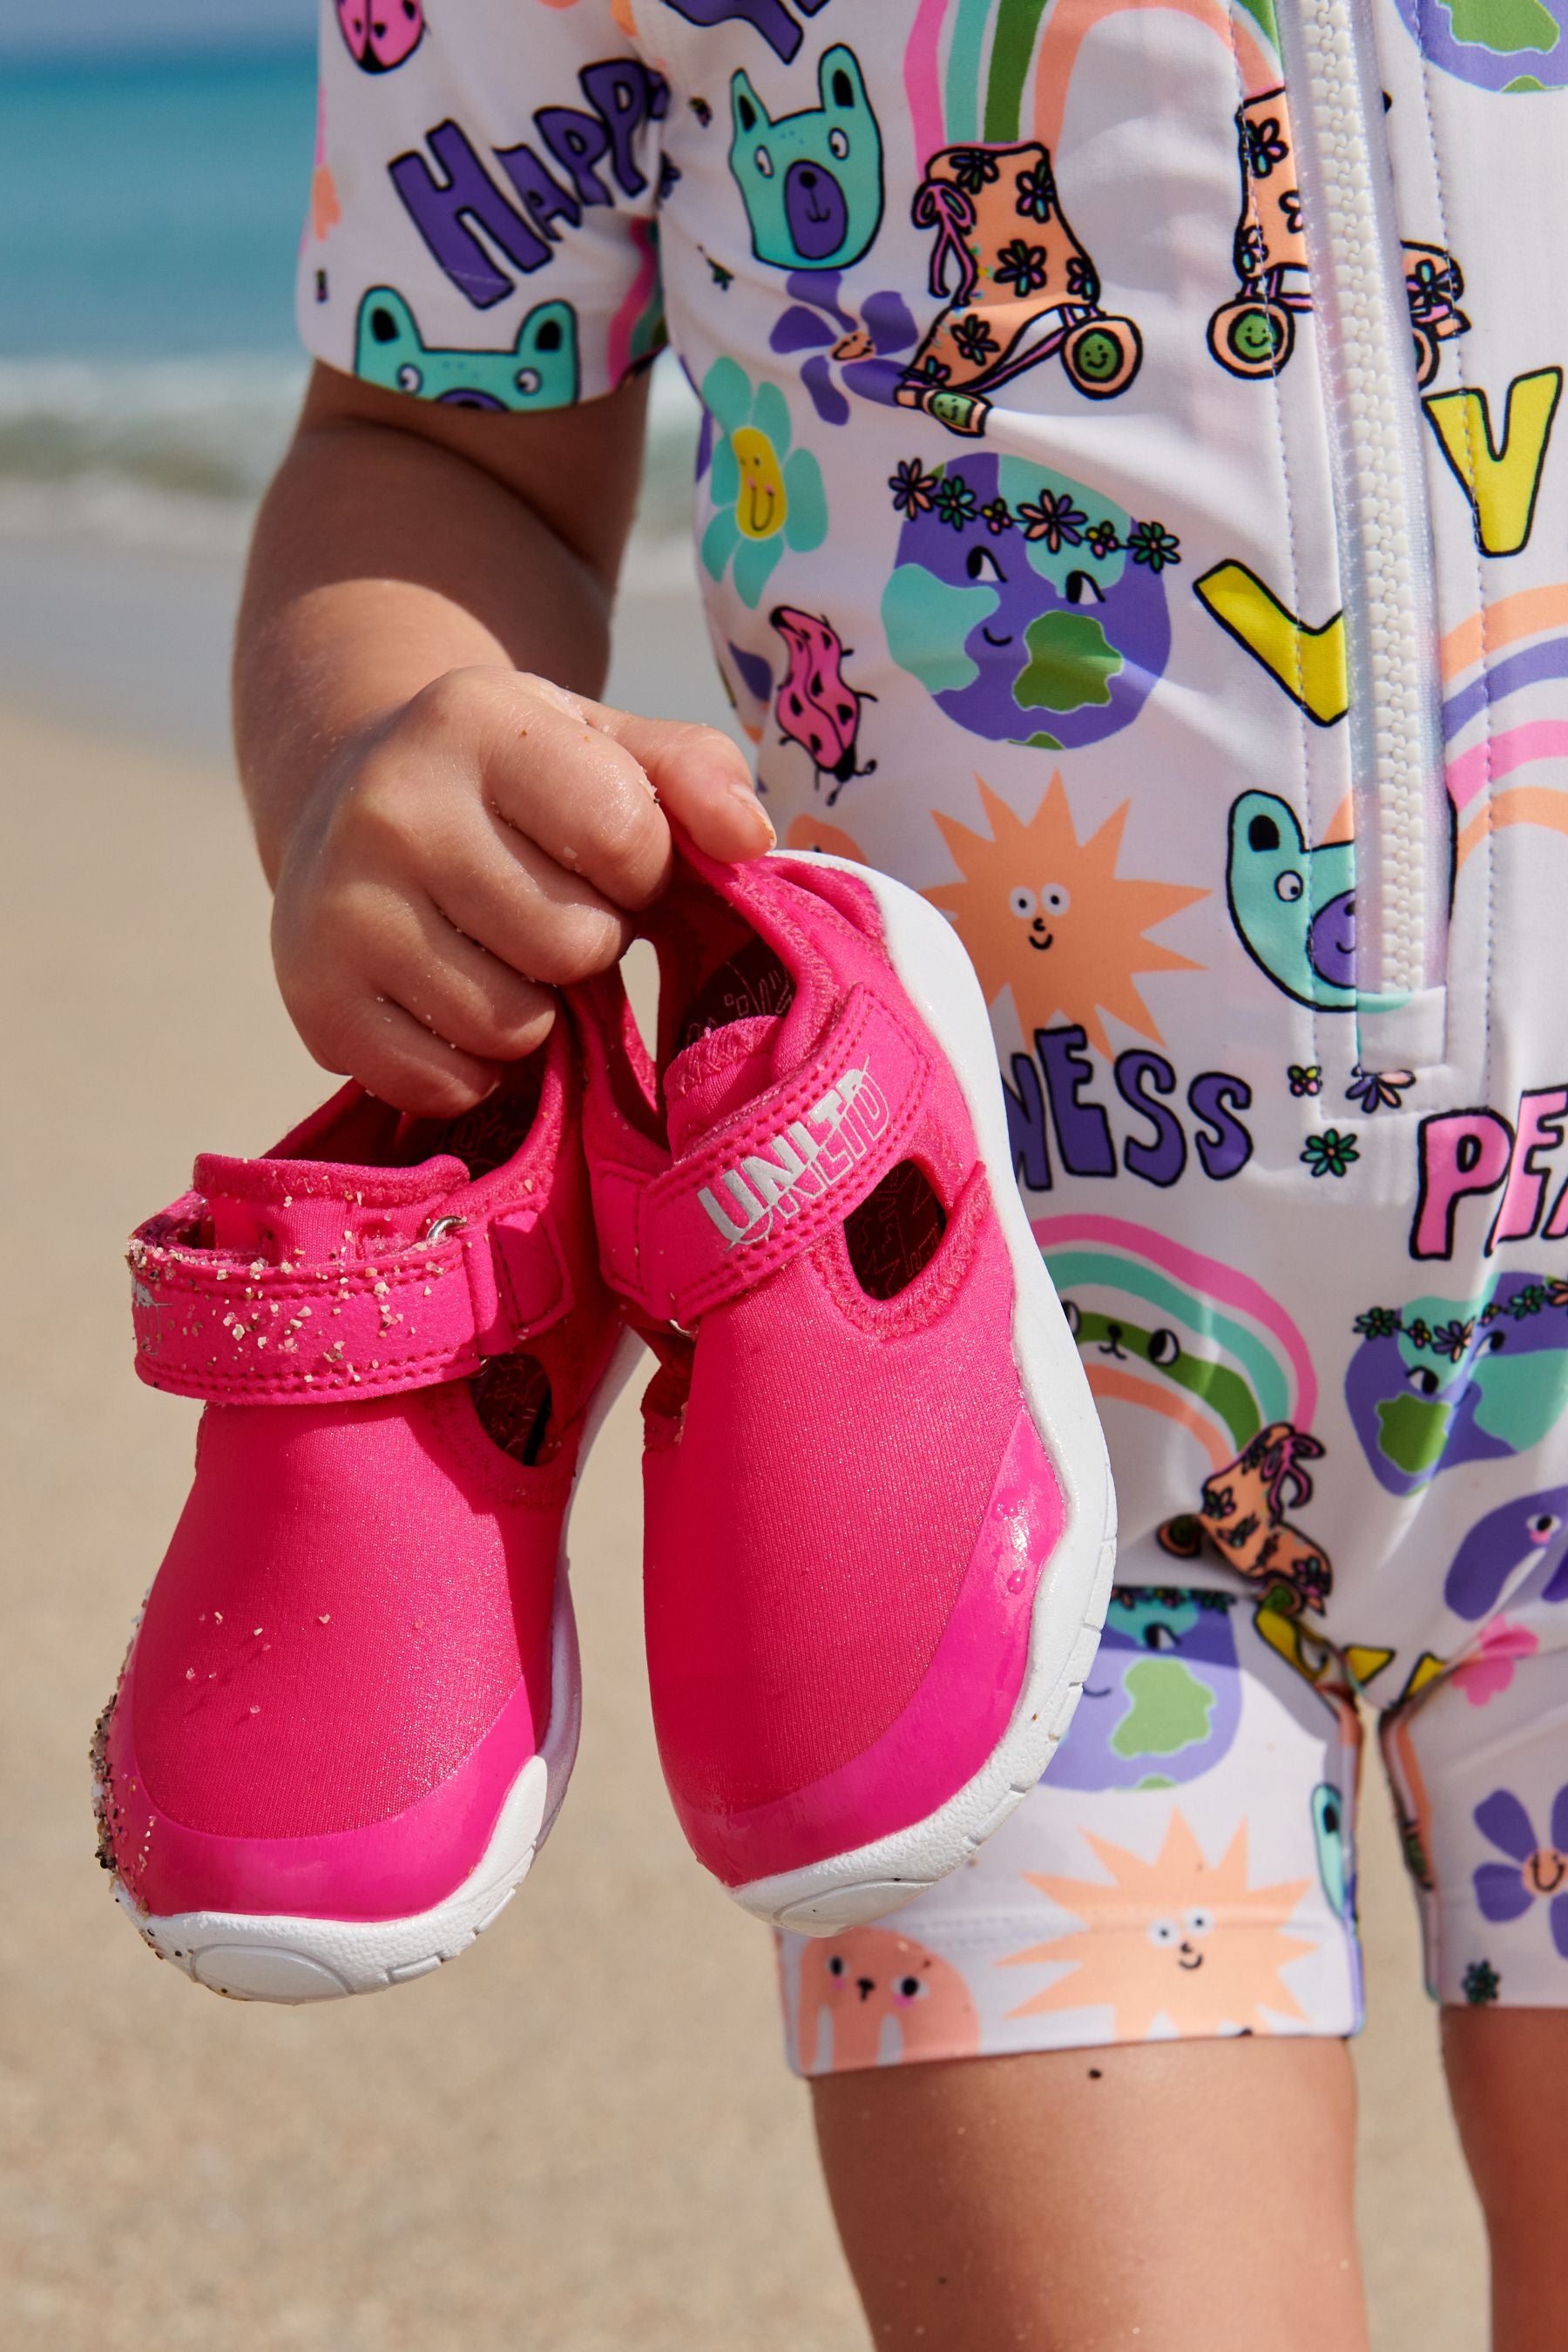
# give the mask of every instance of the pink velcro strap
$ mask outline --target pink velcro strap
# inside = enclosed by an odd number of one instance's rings
[[[637,1294],[669,1319],[688,1327],[709,1307],[754,1286],[849,1215],[902,1156],[926,1097],[930,1075],[928,1053],[870,989],[858,986],[811,1061],[752,1104],[744,1119],[726,1125],[651,1184],[627,1188],[624,1211],[634,1221]]]
[[[237,1258],[182,1242],[205,1204],[192,1194],[138,1231],[130,1253],[138,1374],[159,1389],[213,1402],[303,1404],[342,1394],[369,1400],[470,1375],[490,1356],[507,1353],[570,1308],[572,1286],[549,1212],[531,1204],[443,1235],[350,1262],[305,1266]]]

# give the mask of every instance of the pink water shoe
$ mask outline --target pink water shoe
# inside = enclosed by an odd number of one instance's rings
[[[402,1118],[351,1085],[262,1160],[201,1159],[193,1192],[140,1230],[132,1250],[139,1372],[155,1387],[204,1400],[195,1484],[99,1733],[97,1798],[104,1863],[148,1943],[202,1983],[235,1997],[296,2002],[369,1990],[424,1974],[460,1951],[509,1900],[554,1818],[574,1756],[580,1694],[562,1535],[588,1414],[606,1402],[621,1321],[598,1274],[580,1138],[580,1087],[564,1021],[490,1100],[448,1128]]]
[[[1048,1763],[1093,1655],[1114,1556],[1113,1500],[1105,1450],[1082,1368],[1016,1192],[993,1040],[981,990],[945,919],[901,885],[837,858],[782,856],[731,869],[687,851],[653,919],[662,978],[657,1081],[607,984],[574,992],[589,1068],[586,1136],[604,1270],[662,1360],[645,1402],[646,1622],[653,1704],[666,1777],[695,1852],[749,1911],[817,1934],[882,1915],[954,1867],[1005,1819]]]

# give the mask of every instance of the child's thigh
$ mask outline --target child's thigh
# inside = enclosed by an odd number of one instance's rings
[[[1143,2339],[1169,2352],[1268,2344],[1273,2352],[1364,2343],[1351,2207],[1354,2106],[1342,2037],[1359,2022],[1352,1832],[1359,1732],[1329,1653],[1245,1593],[1160,1586],[1119,1586],[1078,1715],[1047,1776],[966,1866],[883,1922],[820,1939],[781,1937],[781,1975],[795,2065],[812,2076],[829,2191],[878,2345],[1097,2347]]]
[[[1366,2341],[1352,2208],[1354,2103],[1348,2052],[1338,2040],[1230,2038],[875,2070],[825,2077],[814,2085],[819,2143],[838,2225],[877,2347],[966,2352],[1026,2342],[1042,2352],[1097,2352],[1144,2341],[1164,2352],[1361,2351]]]
[[[1499,2352],[1561,2352],[1563,2308],[1568,2302],[1568,2236],[1561,2223],[1568,2200],[1568,2116],[1557,2089],[1568,2076],[1568,2008],[1449,2007],[1444,2011],[1444,2056],[1453,2104],[1466,2155],[1486,2217],[1490,2244],[1494,2345]]]

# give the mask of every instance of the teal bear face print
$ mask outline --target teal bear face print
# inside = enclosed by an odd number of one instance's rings
[[[738,70],[731,81],[732,141],[729,160],[746,208],[757,257],[788,270],[845,268],[870,247],[883,211],[883,164],[880,135],[854,51],[840,44],[826,50],[817,69],[820,106],[774,120],[771,118],[745,72]]]
[[[514,345],[507,351],[434,350],[424,343],[409,305],[394,289],[375,287],[364,295],[358,316],[353,372],[358,377],[388,389],[447,404],[494,411],[548,409],[572,404],[578,394],[578,358],[575,314],[569,303],[556,299],[538,305],[524,317]]]
[[[1322,1011],[1386,1010],[1403,999],[1359,992],[1356,983],[1356,938],[1353,842],[1342,841],[1310,848],[1289,803],[1273,794],[1252,791],[1238,797],[1231,810],[1226,878],[1231,918],[1247,951],[1275,983],[1296,1000]]]

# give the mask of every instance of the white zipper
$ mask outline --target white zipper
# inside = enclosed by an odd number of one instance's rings
[[[1356,931],[1359,987],[1369,1010],[1392,1006],[1442,983],[1446,964],[1448,841],[1429,523],[1409,320],[1378,79],[1362,0],[1277,0],[1315,313],[1324,362],[1351,692],[1349,719],[1356,839]]]

